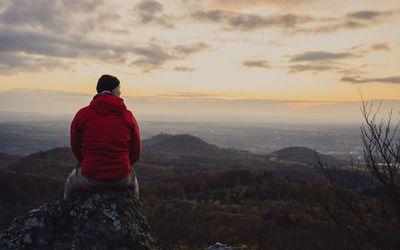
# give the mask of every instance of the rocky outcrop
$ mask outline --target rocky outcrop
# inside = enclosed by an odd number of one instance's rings
[[[154,241],[150,234],[150,229],[143,214],[141,204],[135,197],[132,189],[124,190],[107,190],[95,192],[83,191],[72,193],[66,200],[59,200],[52,204],[45,204],[36,209],[30,211],[25,216],[17,217],[11,224],[9,228],[0,233],[0,249],[4,250],[9,249],[50,249],[54,250],[73,249],[85,249],[101,250],[105,249],[126,250],[131,249],[140,250],[155,249]]]

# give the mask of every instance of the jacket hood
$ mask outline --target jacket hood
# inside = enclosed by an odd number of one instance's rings
[[[126,106],[124,103],[123,99],[117,96],[111,94],[105,93],[103,94],[99,94],[95,95],[89,106],[95,110],[97,112],[103,114],[118,115],[122,113],[127,110]]]

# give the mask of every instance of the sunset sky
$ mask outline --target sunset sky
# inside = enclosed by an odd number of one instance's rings
[[[310,111],[316,115],[315,120],[323,119],[324,107],[329,107],[330,113],[336,110],[343,121],[352,115],[344,115],[350,102],[356,107],[361,95],[367,99],[400,101],[400,0],[362,0],[342,1],[320,0],[175,0],[168,1],[76,0],[0,0],[0,98],[0,111],[18,111],[64,113],[73,113],[80,105],[90,101],[88,97],[94,93],[97,79],[104,73],[116,75],[121,81],[123,96],[139,109],[141,115],[161,115],[168,110],[180,114],[201,109],[204,103],[215,117],[222,113],[221,106],[226,105],[233,118],[236,110],[248,110],[249,119],[270,114],[263,109],[274,108],[277,116],[281,113],[299,115],[299,110],[310,117]],[[48,102],[41,106],[25,103],[25,93],[36,93],[40,96],[69,95],[83,98],[80,102],[57,104],[62,110],[54,110]],[[59,98],[59,102],[68,100]]]

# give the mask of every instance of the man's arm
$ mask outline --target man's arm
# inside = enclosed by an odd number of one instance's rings
[[[79,125],[78,116],[79,112],[78,112],[71,123],[70,132],[70,143],[72,151],[76,158],[79,162],[82,162],[83,158],[82,159],[81,148],[81,144],[82,136]]]
[[[131,138],[129,150],[130,163],[133,164],[139,160],[140,158],[141,149],[140,134],[139,127],[137,122],[135,118],[131,112],[128,113],[130,113],[129,117],[131,124],[133,127],[132,131],[131,132]]]

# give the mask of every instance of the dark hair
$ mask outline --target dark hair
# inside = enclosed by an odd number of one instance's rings
[[[120,83],[119,79],[117,77],[110,75],[104,74],[99,78],[96,89],[97,91],[97,93],[99,93],[105,90],[110,91],[110,92],[117,87]]]

